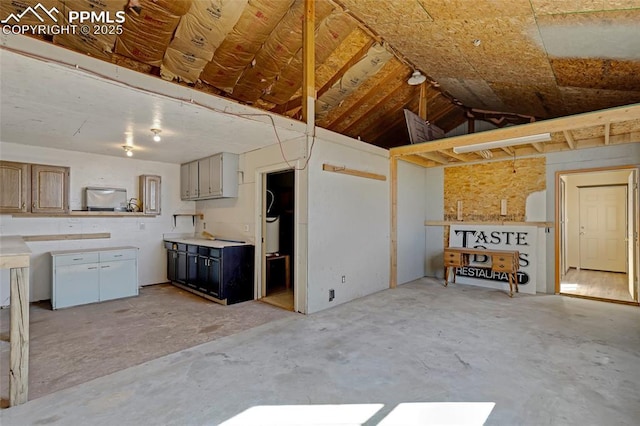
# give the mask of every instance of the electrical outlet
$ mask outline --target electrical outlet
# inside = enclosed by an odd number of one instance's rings
[[[342,283],[346,283],[346,276],[344,275],[342,275],[341,280]]]
[[[203,222],[203,229],[206,229],[206,222]]]
[[[330,302],[334,300],[335,298],[335,291],[334,289],[330,289],[329,292],[329,300]]]
[[[244,225],[244,232],[249,232],[250,230],[250,229],[249,225]]]

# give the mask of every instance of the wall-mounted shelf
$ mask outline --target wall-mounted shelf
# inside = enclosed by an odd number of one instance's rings
[[[519,221],[432,221],[428,220],[423,223],[427,226],[438,226],[461,225],[492,225],[515,226],[532,226],[548,228],[555,226],[553,222]]]
[[[12,214],[12,217],[155,217],[156,215],[147,214],[139,212],[124,212],[102,211],[70,211],[72,212],[62,214],[42,213],[16,213]]]
[[[204,219],[204,217],[203,213],[177,213],[172,215],[173,219],[174,227],[176,226],[176,218],[179,216],[187,216],[192,217],[192,221],[194,226],[195,226],[195,220],[197,216],[200,220]]]

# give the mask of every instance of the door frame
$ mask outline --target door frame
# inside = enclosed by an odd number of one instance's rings
[[[604,171],[613,171],[628,170],[631,174],[634,170],[637,177],[639,174],[640,168],[634,165],[626,165],[620,166],[581,169],[561,170],[555,172],[555,221],[556,225],[554,230],[555,238],[555,294],[560,294],[561,268],[561,257],[564,253],[561,252],[561,226],[557,226],[565,218],[561,216],[561,206],[565,201],[565,194],[561,194],[560,187],[560,183],[562,176],[572,174],[580,174]],[[634,218],[627,218],[627,227],[633,222],[636,230],[640,230],[640,209],[636,209]],[[636,278],[636,292],[638,292],[640,284],[637,279],[640,275],[640,266],[636,262],[634,271],[627,271],[634,274]],[[608,301],[626,304],[640,305],[639,301],[631,302],[608,300]],[[638,246],[638,240],[636,234],[635,251],[635,257],[638,258],[640,249]],[[594,297],[584,296],[575,296],[592,299],[600,299]],[[636,188],[636,195],[640,189]]]
[[[266,281],[265,246],[263,242],[263,237],[265,233],[266,211],[266,194],[267,174],[288,171],[294,171],[294,251],[292,262],[295,266],[296,273],[291,278],[294,295],[294,312],[305,313],[306,309],[302,295],[306,293],[301,285],[298,272],[302,263],[302,246],[300,242],[300,215],[299,206],[300,191],[299,174],[297,169],[285,163],[276,164],[256,169],[255,174],[255,209],[254,213],[255,227],[255,256],[254,289],[255,298],[259,300],[264,296],[264,288]]]

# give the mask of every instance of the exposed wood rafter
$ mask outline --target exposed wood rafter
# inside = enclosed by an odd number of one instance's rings
[[[570,131],[566,130],[564,130],[563,133],[565,137],[566,142],[570,149],[575,149],[575,141]]]
[[[398,75],[402,70],[402,65],[397,61],[393,71],[389,73],[386,77],[373,87],[363,96],[346,110],[326,125],[327,128],[334,129],[334,126],[339,125],[353,114],[357,110],[364,105],[365,105],[374,97],[380,94],[382,90],[388,90],[389,83],[391,83]],[[369,109],[362,115],[365,115],[371,110]],[[336,131],[339,127],[335,127]]]
[[[611,123],[607,122],[609,123],[605,123],[604,130],[604,141],[605,145],[609,145],[610,143],[610,129]]]

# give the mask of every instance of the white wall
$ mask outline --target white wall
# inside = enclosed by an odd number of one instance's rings
[[[426,168],[426,220],[439,221],[444,220],[444,167]],[[425,226],[426,235],[425,262],[425,276],[441,278],[444,278],[443,256],[444,238],[444,226]]]
[[[555,221],[556,194],[555,189],[555,173],[561,171],[630,165],[640,166],[640,143],[625,144],[572,151],[567,151],[547,154],[546,167],[547,201],[547,221]],[[546,293],[555,293],[555,233],[552,231],[547,234],[546,245],[547,268]]]
[[[566,214],[567,237],[566,246],[568,267],[579,267],[579,193],[578,186],[606,185],[627,184],[629,175],[631,174],[631,170],[621,170],[621,171],[581,173],[575,174],[568,174],[566,180],[566,203],[567,207]]]
[[[397,237],[398,238],[397,279],[398,284],[402,284],[424,277],[426,264],[426,233],[424,224],[427,206],[426,199],[426,168],[402,161],[398,161]]]
[[[347,138],[343,138],[348,144],[317,139],[309,165],[308,186],[308,313],[312,313],[388,288],[390,267],[390,244],[389,163],[387,151]],[[322,163],[386,175],[388,180],[383,181],[323,171]],[[335,299],[329,303],[329,289],[335,289]],[[340,282],[343,275],[347,278],[345,283]]]
[[[59,218],[51,217],[13,217],[9,215],[0,215],[0,235],[29,235],[110,232],[112,237],[107,239],[29,242],[28,246],[32,250],[30,278],[30,301],[50,299],[51,293],[51,268],[49,251],[87,248],[110,247],[128,245],[139,247],[139,284],[144,285],[166,282],[166,255],[162,243],[163,232],[193,232],[191,218],[178,218],[177,227],[173,226],[172,213],[179,211],[194,211],[195,202],[181,202],[179,193],[180,179],[180,165],[100,155],[7,143],[0,143],[0,160],[66,166],[70,166],[70,205],[72,210],[82,209],[82,188],[89,186],[121,187],[127,189],[128,198],[138,197],[138,176],[144,174],[161,175],[161,187],[162,214],[155,217],[132,217],[92,218],[74,217]],[[8,291],[7,277],[3,274],[0,283],[0,299],[4,299]]]

